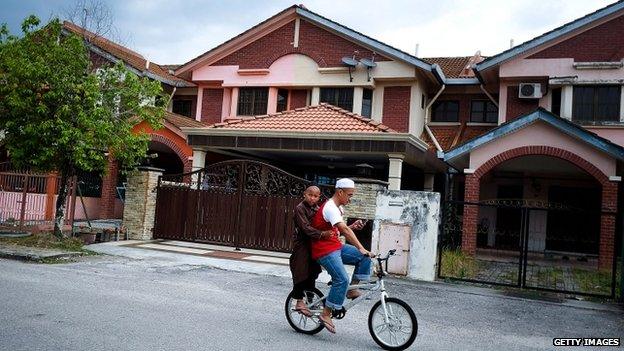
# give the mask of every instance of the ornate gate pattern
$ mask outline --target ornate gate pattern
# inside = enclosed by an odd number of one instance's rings
[[[290,251],[293,228],[293,209],[301,199],[303,191],[312,183],[287,173],[273,166],[260,162],[244,160],[232,160],[218,163],[194,172],[178,175],[165,175],[160,177],[157,191],[156,218],[154,233],[154,238],[204,242],[241,247],[277,251]],[[331,187],[320,187],[325,196],[331,195]]]

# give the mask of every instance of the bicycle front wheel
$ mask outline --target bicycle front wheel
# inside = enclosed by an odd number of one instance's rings
[[[371,309],[368,320],[369,332],[376,343],[384,349],[389,350],[404,350],[410,346],[414,341],[417,335],[418,326],[416,317],[410,306],[405,302],[396,298],[386,298],[385,301],[388,318],[388,323],[385,319],[384,308],[379,300]]]

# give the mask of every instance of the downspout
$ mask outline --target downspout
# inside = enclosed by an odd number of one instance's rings
[[[480,88],[489,99],[496,105],[497,109],[499,108],[499,104],[498,103],[484,87],[484,85],[482,84],[480,84]]]
[[[439,143],[431,130],[428,125],[430,113],[430,109],[433,104],[444,90],[445,88],[445,84],[442,84],[441,88],[427,105],[425,111],[426,115],[425,116],[425,122],[424,127],[430,139],[433,141],[434,145],[439,152],[443,152],[443,151]]]

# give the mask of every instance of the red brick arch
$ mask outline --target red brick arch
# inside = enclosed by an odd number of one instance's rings
[[[603,269],[608,269],[612,266],[615,242],[615,215],[617,211],[617,184],[610,181],[608,176],[595,166],[583,158],[569,151],[549,146],[526,146],[505,151],[494,157],[482,165],[472,174],[466,174],[464,202],[478,203],[480,199],[480,179],[495,167],[509,160],[523,156],[538,155],[549,156],[565,160],[577,166],[595,178],[602,185],[602,208],[599,251],[599,266]],[[476,206],[464,205],[464,211],[463,222],[462,251],[474,255],[476,251],[476,236],[478,216],[478,210]]]
[[[575,165],[594,177],[597,180],[604,186],[609,183],[608,176],[605,174],[595,166],[583,158],[569,151],[549,146],[525,146],[505,151],[492,158],[477,169],[474,174],[478,178],[480,178],[491,170],[496,166],[502,163],[515,158],[532,155],[540,155],[549,156],[565,160]]]
[[[189,155],[186,155],[184,151],[173,141],[161,135],[157,134],[150,134],[151,141],[157,142],[165,145],[171,149],[179,158],[183,164],[184,173],[192,172],[192,162],[189,158]]]

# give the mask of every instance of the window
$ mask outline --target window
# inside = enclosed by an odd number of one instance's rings
[[[320,102],[330,104],[339,107],[348,111],[352,111],[353,105],[353,88],[320,88]]]
[[[459,122],[459,101],[438,101],[433,104],[432,110],[432,122]]]
[[[471,122],[490,123],[496,123],[498,120],[498,108],[492,101],[488,100],[471,100],[471,109],[470,120]]]
[[[247,116],[262,115],[267,113],[268,100],[268,88],[239,88],[238,111],[237,115]]]
[[[552,89],[551,112],[556,115],[559,116],[561,115],[561,98],[562,88],[554,88]]]
[[[372,108],[373,90],[371,89],[364,89],[363,91],[362,106],[362,110],[361,114],[362,116],[370,118],[372,114]]]
[[[281,112],[286,110],[288,106],[288,101],[289,91],[285,89],[280,89],[278,90],[277,99],[277,112]]]
[[[619,121],[620,116],[620,108],[621,90],[620,86],[575,86],[573,92],[573,113],[572,117],[573,121],[588,122],[615,121]]]
[[[173,100],[173,104],[172,109],[173,113],[174,113],[190,117],[192,116],[192,100]]]

